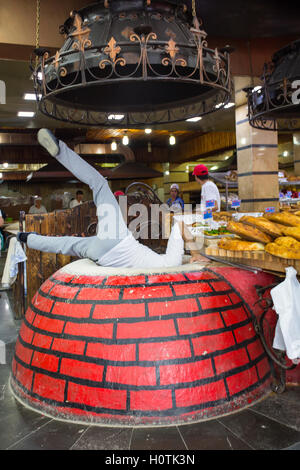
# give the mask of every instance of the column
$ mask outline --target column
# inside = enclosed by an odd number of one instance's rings
[[[238,191],[241,202],[241,212],[261,212],[267,207],[275,207],[275,210],[279,210],[278,158],[278,136],[276,131],[266,131],[253,128],[249,123],[248,118],[248,106],[242,94],[247,95],[241,90],[237,89],[235,94],[236,100],[236,113],[235,111],[236,127],[237,162],[238,178]]]
[[[294,164],[294,168],[295,176],[299,176],[299,180],[300,178],[300,132],[293,134],[293,146]]]

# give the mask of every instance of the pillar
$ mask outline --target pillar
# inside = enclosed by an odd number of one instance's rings
[[[299,180],[300,178],[300,132],[293,134],[293,145],[294,165],[294,171],[296,176],[299,176]]]
[[[241,211],[246,212],[261,212],[267,207],[275,207],[275,211],[279,209],[278,159],[278,136],[277,131],[268,131],[256,129],[249,124],[248,115],[248,109],[245,92],[236,86],[235,98],[236,102],[236,110],[235,114],[236,126],[237,159],[238,181],[238,193],[241,200]]]

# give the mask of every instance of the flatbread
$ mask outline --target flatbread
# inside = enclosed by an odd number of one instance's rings
[[[247,225],[257,228],[263,232],[271,236],[272,237],[279,237],[283,234],[282,233],[281,229],[274,223],[263,217],[243,216],[240,220],[240,222],[244,223]]]
[[[232,222],[232,221],[227,224],[227,230],[230,232],[235,234],[239,236],[244,240],[257,242],[262,243],[269,243],[273,240],[270,236],[256,228],[239,222]]]

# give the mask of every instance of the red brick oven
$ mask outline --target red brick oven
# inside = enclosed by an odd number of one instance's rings
[[[194,265],[188,265],[165,272],[135,272],[97,267],[86,260],[79,260],[58,271],[42,285],[29,306],[17,341],[12,369],[11,386],[16,399],[38,411],[60,419],[98,424],[151,425],[180,424],[215,417],[242,409],[269,393],[272,379],[268,357],[254,328],[253,319],[257,313],[252,306],[257,299],[254,284],[267,285],[273,283],[273,276],[261,273],[257,274],[232,268],[205,268],[201,270]]]

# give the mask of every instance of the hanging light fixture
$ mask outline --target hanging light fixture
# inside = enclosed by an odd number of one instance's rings
[[[232,81],[230,75],[230,53],[233,49],[227,46],[220,50],[208,48],[206,31],[202,30],[196,14],[196,0],[192,0],[192,12],[188,10],[183,0],[135,0],[131,1],[109,0],[100,1],[73,13],[60,28],[60,33],[67,37],[64,44],[53,58],[46,49],[36,48],[35,52],[38,57],[38,65],[34,67],[34,85],[40,111],[47,116],[62,121],[80,125],[101,126],[124,125],[145,126],[156,123],[170,123],[214,112],[218,103],[223,107],[229,102],[232,89]]]
[[[129,144],[129,139],[127,135],[128,134],[125,134],[122,139],[122,144],[126,146]]]
[[[117,145],[116,141],[113,141],[111,144],[111,149],[112,151],[116,151],[117,149]]]
[[[274,54],[270,64],[265,64],[262,77],[262,85],[250,87],[244,89],[247,95],[248,103],[248,115],[251,126],[262,130],[281,131],[293,131],[300,130],[300,39],[281,49]]]
[[[171,145],[175,145],[176,143],[176,139],[174,135],[171,135],[169,138],[169,144]]]

